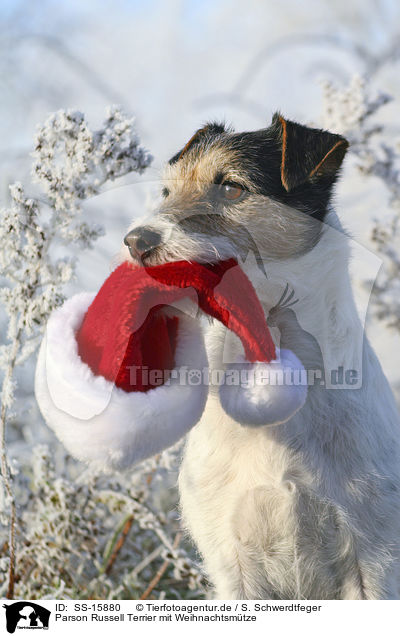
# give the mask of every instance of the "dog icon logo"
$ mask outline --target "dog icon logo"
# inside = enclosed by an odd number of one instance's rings
[[[8,605],[3,605],[6,612],[6,624],[7,632],[13,634],[17,628],[20,629],[48,629],[49,620],[51,611],[35,603],[22,601],[18,601]]]

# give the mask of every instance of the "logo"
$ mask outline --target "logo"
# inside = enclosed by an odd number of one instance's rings
[[[31,602],[19,601],[21,602],[15,602],[9,605],[3,605],[6,611],[6,626],[8,633],[13,634],[16,629],[48,629],[49,618],[51,613],[49,610],[35,603]]]

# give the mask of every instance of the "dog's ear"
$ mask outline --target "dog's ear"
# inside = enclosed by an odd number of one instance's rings
[[[281,146],[282,155],[281,160],[281,182],[288,193],[299,185],[309,181],[317,181],[323,177],[334,181],[349,145],[345,137],[322,130],[307,127],[283,118],[279,113],[275,113],[272,122],[272,132],[279,142]]]
[[[169,160],[169,164],[171,165],[175,164],[178,160],[182,158],[185,153],[191,148],[200,143],[206,139],[227,132],[224,124],[216,122],[212,122],[206,124],[201,128],[197,130],[181,150],[177,153]]]

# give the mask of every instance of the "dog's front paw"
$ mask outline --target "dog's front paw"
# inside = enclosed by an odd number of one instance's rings
[[[269,363],[249,363],[242,360],[226,369],[224,381],[221,385],[219,390],[221,405],[227,414],[242,425],[253,426],[280,424],[290,419],[305,403],[307,395],[307,375],[301,362],[291,350],[277,350],[278,359]]]

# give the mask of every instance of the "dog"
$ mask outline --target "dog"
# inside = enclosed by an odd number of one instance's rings
[[[184,259],[206,263],[233,257],[239,261],[256,290],[275,339],[294,351],[312,377],[304,406],[286,422],[274,425],[248,426],[233,419],[222,409],[216,388],[211,387],[203,418],[188,435],[179,477],[182,520],[201,554],[214,598],[227,599],[400,599],[400,424],[395,402],[387,381],[358,318],[349,277],[349,240],[330,202],[348,144],[342,136],[298,124],[275,113],[271,125],[258,131],[238,133],[221,123],[210,123],[199,129],[166,166],[163,177],[162,200],[155,214],[143,222],[135,223],[126,236],[123,257],[147,266]],[[220,323],[205,326],[210,368],[221,369],[237,355],[241,345]],[[332,381],[341,374],[347,377],[348,385]]]

